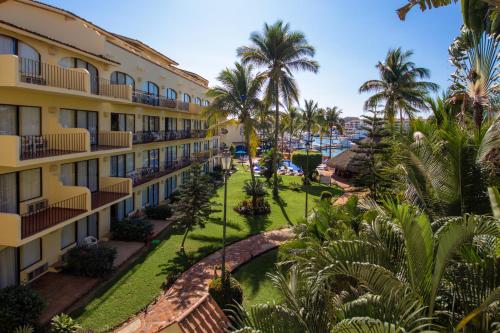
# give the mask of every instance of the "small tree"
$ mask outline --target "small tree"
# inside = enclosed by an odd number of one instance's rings
[[[170,219],[180,226],[185,230],[184,236],[179,250],[184,253],[184,246],[188,233],[193,230],[196,226],[203,228],[212,212],[212,204],[210,200],[214,193],[213,185],[209,182],[208,177],[202,174],[200,165],[195,162],[192,166],[186,178],[180,187],[178,196],[179,200],[172,204],[174,213]]]
[[[322,153],[314,151],[309,151],[309,155],[308,157],[306,151],[295,151],[292,155],[292,160],[293,164],[297,165],[304,171],[304,175],[307,171],[308,173],[306,176],[309,180],[315,170],[322,162]],[[307,164],[308,159],[309,163]]]
[[[282,162],[282,156],[278,151],[277,155],[278,163],[276,164],[273,163],[274,154],[273,152],[274,148],[269,151],[263,154],[263,155],[260,161],[260,165],[262,169],[263,169],[262,174],[266,179],[267,182],[269,182],[274,173],[274,171],[278,169]]]

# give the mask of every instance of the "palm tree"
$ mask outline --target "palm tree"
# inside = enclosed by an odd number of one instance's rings
[[[304,100],[304,109],[302,109],[302,117],[303,127],[307,134],[306,140],[310,141],[313,132],[315,133],[319,130],[318,117],[320,110],[318,106],[318,103],[312,100]]]
[[[426,105],[425,101],[430,91],[437,91],[438,85],[434,83],[426,81],[421,81],[421,79],[429,78],[430,74],[428,69],[420,67],[416,67],[414,63],[410,61],[410,57],[413,55],[413,51],[404,51],[400,48],[389,50],[384,63],[380,62],[375,66],[379,71],[380,79],[366,81],[359,89],[359,93],[374,93],[365,103],[365,109],[367,110],[384,102],[385,106],[384,112],[386,118],[392,125],[398,111],[401,124],[400,128],[402,131],[403,121],[403,114],[412,119],[416,113],[422,110],[426,110]]]
[[[227,68],[221,71],[217,79],[222,84],[208,90],[207,96],[214,99],[204,112],[210,124],[214,123],[213,128],[217,128],[227,123],[234,123],[235,119],[243,126],[244,130],[245,143],[247,147],[247,152],[249,157],[251,180],[254,185],[255,177],[252,156],[254,156],[257,144],[257,135],[256,130],[257,126],[256,113],[261,107],[261,102],[259,97],[263,81],[262,77],[253,75],[253,65],[243,65],[239,63],[235,63],[235,68],[231,69]]]
[[[485,33],[478,35],[464,27],[461,32],[461,34],[450,47],[449,51],[450,55],[450,59],[456,68],[456,70],[452,76],[453,80],[449,100],[453,103],[460,103],[462,106],[462,113],[464,114],[468,108],[472,109],[473,118],[477,128],[480,129],[486,109],[488,118],[493,119],[494,113],[498,112],[498,108],[496,109],[498,101],[498,85],[500,50],[498,37],[489,36]]]
[[[277,163],[279,132],[280,110],[280,101],[289,106],[293,100],[298,101],[299,91],[292,72],[298,70],[310,71],[316,73],[319,67],[318,63],[310,58],[315,54],[314,47],[310,45],[302,32],[296,31],[291,31],[289,24],[285,24],[280,20],[272,25],[265,24],[263,32],[255,32],[251,34],[250,38],[252,45],[238,48],[237,53],[242,59],[243,63],[252,63],[260,67],[266,68],[261,75],[267,80],[266,95],[269,104],[275,106],[274,144],[275,148],[274,153],[274,163]],[[273,195],[278,196],[278,186],[277,167],[273,179]]]
[[[287,126],[286,127],[287,131],[289,134],[289,146],[291,150],[292,142],[292,138],[300,127],[301,125],[301,115],[299,111],[296,107],[292,106],[291,106],[287,108],[287,112],[283,114],[283,118]]]
[[[335,106],[331,108],[326,108],[324,116],[325,116],[325,122],[327,125],[329,133],[329,159],[333,158],[332,157],[332,139],[333,129],[336,129],[339,133],[343,134],[343,121],[341,117],[340,116],[342,112],[343,111],[336,106]]]

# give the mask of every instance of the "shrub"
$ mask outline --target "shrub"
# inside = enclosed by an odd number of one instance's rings
[[[249,216],[256,216],[270,214],[271,210],[270,204],[263,198],[258,198],[254,207],[251,199],[246,199],[239,203],[234,209],[237,212],[242,215]]]
[[[81,326],[73,319],[68,315],[63,313],[59,314],[61,315],[57,315],[52,318],[50,328],[50,332],[53,333],[74,333],[78,332],[81,328]]]
[[[11,332],[26,325],[36,325],[39,317],[42,311],[45,306],[45,302],[39,294],[28,286],[20,285],[18,286],[13,286],[0,289],[0,332]]]
[[[323,200],[331,201],[333,197],[333,195],[328,191],[322,191],[321,194],[320,199]]]
[[[34,331],[34,330],[33,326],[27,324],[16,328],[13,332],[14,333],[33,333]]]
[[[243,300],[243,292],[241,287],[238,281],[232,277],[229,273],[226,273],[226,278],[224,282],[222,278],[217,276],[212,279],[209,284],[209,292],[210,296],[214,299],[221,309],[226,309],[232,306],[237,305],[241,305]]]
[[[158,220],[164,220],[170,217],[171,217],[172,213],[170,206],[166,205],[160,205],[158,206],[152,206],[146,207],[145,212],[146,216],[151,219]]]
[[[300,167],[305,173],[308,168],[309,173],[307,176],[310,178],[315,170],[322,162],[322,153],[315,151],[309,151],[309,157],[308,159],[306,151],[296,151],[292,153],[292,163]],[[309,158],[309,163],[307,168],[307,161]]]
[[[113,223],[112,232],[112,238],[116,240],[129,241],[146,241],[148,237],[152,234],[153,229],[153,225],[150,221],[143,219],[126,219],[118,222]]]
[[[263,197],[268,194],[267,193],[266,189],[264,187],[264,183],[258,180],[255,180],[255,182],[250,181],[252,180],[246,180],[244,184],[243,188],[245,192],[247,195],[252,197],[254,196],[258,198]]]
[[[99,277],[111,272],[113,268],[113,263],[117,254],[116,249],[103,246],[96,247],[78,246],[68,251],[67,260],[65,264],[65,269],[68,273],[80,276]]]

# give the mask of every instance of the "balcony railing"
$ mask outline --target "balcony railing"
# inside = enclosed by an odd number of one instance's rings
[[[164,97],[165,96],[154,95],[141,90],[135,89],[132,94],[132,101],[136,103],[146,104],[148,105],[164,107],[175,109],[182,111],[190,111],[190,105],[193,110],[199,110],[201,107],[195,104],[171,99]]]
[[[207,130],[199,129],[197,130],[192,130],[191,133],[191,137],[194,138],[205,138],[207,134]]]
[[[134,187],[148,182],[154,179],[162,177],[178,170],[186,167],[191,164],[191,160],[187,159],[183,159],[179,161],[172,161],[163,163],[160,167],[149,167],[139,168],[129,173],[128,177],[132,179],[133,185]]]
[[[132,96],[132,100],[133,102],[155,106],[159,106],[159,96],[151,94],[141,90],[134,90]]]
[[[133,143],[136,144],[155,142],[169,141],[190,138],[192,137],[192,131],[176,130],[177,131],[171,130],[166,131],[139,131],[133,133]]]
[[[109,132],[101,132],[97,133],[97,138],[91,137],[91,142],[94,142],[91,146],[91,150],[94,151],[106,150],[126,148],[130,147],[129,136],[129,132],[115,131]]]
[[[21,231],[21,237],[24,238],[28,237],[58,224],[86,212],[86,208],[87,194],[80,194],[80,195],[67,199],[51,204],[46,207],[21,215],[22,230]]]
[[[201,152],[195,152],[193,157],[194,161],[199,162],[197,163],[202,163],[206,161],[210,158],[210,151],[205,151]]]
[[[31,136],[20,136],[20,159],[24,160],[62,155],[82,152],[86,152],[85,137],[85,133],[58,133],[56,134],[50,134]]]
[[[91,205],[93,210],[100,207],[120,199],[126,197],[129,193],[129,182],[130,181],[126,180],[121,182],[110,185],[102,188],[98,191],[91,194]]]
[[[122,99],[129,99],[129,92],[130,86],[123,84],[113,84],[110,80],[103,78],[99,78],[99,87],[97,93],[100,95],[105,96]]]
[[[19,64],[20,80],[23,82],[32,84],[56,87],[85,92],[85,73],[59,66],[44,63],[30,59],[19,57]]]

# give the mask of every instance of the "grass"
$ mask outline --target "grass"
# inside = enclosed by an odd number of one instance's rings
[[[243,307],[248,308],[255,304],[271,302],[281,303],[283,297],[273,285],[266,273],[273,272],[278,259],[278,250],[276,249],[265,253],[253,259],[249,262],[238,269],[233,276],[239,281],[243,290],[243,296],[244,298]]]
[[[222,210],[223,188],[219,188],[213,200],[216,211],[212,215],[212,219],[205,228],[196,230],[189,234],[185,247],[188,258],[179,256],[178,251],[182,236],[182,231],[171,230],[165,236],[157,247],[143,257],[128,270],[106,285],[91,302],[82,309],[73,314],[83,327],[99,332],[111,329],[141,310],[155,298],[161,291],[165,281],[173,272],[186,269],[195,262],[220,248],[222,231]],[[263,231],[282,228],[297,223],[304,214],[304,192],[294,192],[289,187],[290,183],[300,181],[299,177],[283,176],[281,195],[282,200],[278,202],[269,197],[272,212],[265,217],[246,218],[236,213],[232,208],[246,197],[242,189],[244,182],[250,177],[248,172],[238,171],[230,177],[228,185],[228,224],[227,235],[229,243]],[[309,187],[310,207],[318,200],[322,191],[329,190],[335,195],[340,194],[340,189],[314,184]]]

